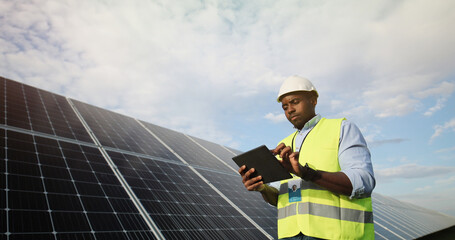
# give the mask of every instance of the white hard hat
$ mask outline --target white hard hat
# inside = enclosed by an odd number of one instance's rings
[[[299,91],[313,91],[317,94],[315,95],[318,96],[316,89],[312,83],[307,79],[296,75],[286,78],[282,85],[281,85],[277,99],[278,102],[281,102],[280,99],[282,96],[288,93]]]

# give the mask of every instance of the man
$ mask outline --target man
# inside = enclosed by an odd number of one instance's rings
[[[250,178],[255,169],[245,171],[246,167],[242,166],[239,170],[245,187],[250,191],[257,191],[261,193],[264,200],[278,208],[278,238],[283,239],[374,239],[373,216],[371,202],[371,193],[375,185],[374,175],[369,152],[365,141],[359,129],[352,123],[344,119],[326,119],[315,113],[315,108],[317,103],[318,93],[312,83],[307,79],[297,76],[288,77],[283,83],[277,99],[281,104],[287,118],[297,130],[281,141],[275,149],[271,150],[277,157],[281,164],[293,175],[292,179],[281,181],[279,185],[274,186],[274,182],[268,186],[261,181],[261,176]]]

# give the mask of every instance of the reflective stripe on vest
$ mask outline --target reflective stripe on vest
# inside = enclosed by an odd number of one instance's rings
[[[325,189],[312,182],[301,180],[300,186],[301,190],[311,189],[316,190],[325,190]],[[288,182],[285,182],[280,185],[279,194],[284,194],[288,193]]]
[[[282,219],[290,216],[297,215],[297,208],[298,210],[298,214],[310,214],[316,216],[324,217],[354,222],[363,223],[373,223],[373,213],[365,211],[352,209],[342,208],[326,205],[306,202],[302,202],[289,205],[278,210],[278,219]],[[295,207],[298,203],[298,208]]]

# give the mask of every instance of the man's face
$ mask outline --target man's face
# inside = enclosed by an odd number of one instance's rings
[[[293,124],[296,129],[302,129],[306,122],[315,116],[315,107],[317,103],[317,98],[313,93],[309,92],[295,92],[284,95],[281,99],[282,107],[288,120]]]

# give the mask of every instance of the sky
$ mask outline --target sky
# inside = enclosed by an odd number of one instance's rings
[[[0,0],[0,76],[66,96],[129,116],[240,150],[245,151],[263,144],[272,148],[282,139],[294,131],[276,100],[279,87],[285,78],[292,75],[300,75],[311,80],[320,94],[316,112],[327,118],[345,117],[360,128],[369,146],[377,182],[375,192],[450,215],[455,216],[455,94],[455,0],[424,0],[322,1],[306,0],[198,1],[194,0],[174,1],[135,0],[21,1]]]

